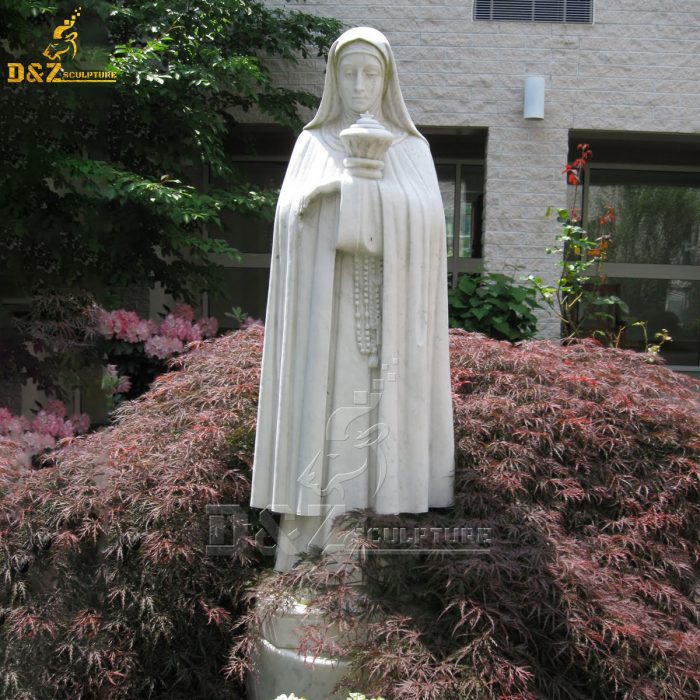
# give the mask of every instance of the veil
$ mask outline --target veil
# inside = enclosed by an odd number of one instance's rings
[[[382,99],[382,111],[384,118],[403,131],[425,140],[416,127],[409,114],[401,92],[394,56],[388,41],[384,35],[376,29],[368,27],[357,27],[344,32],[332,45],[329,52],[323,94],[317,113],[303,129],[314,129],[322,127],[326,123],[332,121],[342,114],[337,74],[338,53],[348,44],[356,42],[365,42],[377,49],[384,58],[386,67],[385,78],[386,84]]]

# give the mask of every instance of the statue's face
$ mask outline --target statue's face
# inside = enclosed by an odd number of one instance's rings
[[[353,51],[351,46],[349,51],[341,53],[338,65],[339,90],[342,103],[346,110],[358,114],[369,111],[375,112],[380,102],[384,83],[384,71],[380,59],[366,52]]]

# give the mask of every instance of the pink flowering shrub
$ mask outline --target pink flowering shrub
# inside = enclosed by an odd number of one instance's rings
[[[178,304],[158,325],[150,320],[141,319],[134,311],[116,310],[111,312],[98,308],[96,312],[96,326],[100,335],[107,340],[113,339],[134,344],[145,342],[148,349],[150,343],[153,351],[146,349],[146,354],[162,359],[183,350],[184,344],[215,336],[218,325],[217,320],[213,317],[201,319],[195,322],[192,308],[185,304]],[[181,341],[180,344],[168,346],[165,339]]]
[[[87,414],[75,414],[66,418],[66,408],[61,401],[53,400],[46,403],[31,420],[11,414],[7,408],[0,408],[0,441],[4,441],[0,450],[6,450],[8,461],[13,460],[18,464],[29,465],[34,457],[56,446],[61,439],[73,437],[88,430],[91,421]]]
[[[244,330],[250,328],[254,326],[264,327],[264,323],[261,319],[252,317],[253,316],[247,316],[240,325],[240,329]]]
[[[146,391],[155,377],[167,370],[167,360],[184,351],[187,345],[214,336],[218,330],[216,318],[196,319],[192,308],[185,304],[176,305],[159,323],[140,318],[136,312],[123,309],[108,311],[98,306],[90,295],[73,296],[52,293],[34,298],[28,320],[22,321],[21,327],[25,336],[31,339],[32,354],[18,338],[11,338],[11,353],[5,338],[0,338],[0,348],[6,366],[0,367],[0,380],[22,381],[33,378],[40,389],[50,396],[65,400],[68,388],[84,382],[92,387],[96,373],[102,370],[101,387],[115,406],[124,398],[134,398]],[[22,462],[54,446],[57,440],[85,431],[90,423],[88,416],[67,418],[60,402],[48,402],[31,425],[23,425],[3,414],[0,429],[0,437],[7,437],[5,449],[22,455]]]
[[[138,315],[132,311],[118,310],[110,312],[100,310],[98,315],[97,328],[100,334],[109,339],[113,337],[131,343],[135,343],[147,340],[155,331],[155,325],[149,320],[140,319]]]
[[[126,394],[131,388],[131,377],[119,375],[116,364],[109,364],[103,368],[102,384],[102,389],[110,396],[121,394]]]
[[[180,338],[166,335],[154,335],[145,342],[144,350],[147,355],[161,359],[165,359],[173,355],[180,353],[184,348],[184,343]]]
[[[147,390],[155,376],[166,371],[166,360],[183,352],[187,344],[215,336],[218,327],[217,320],[212,317],[195,320],[192,308],[185,304],[179,304],[158,323],[140,318],[135,312],[121,309],[109,312],[98,307],[94,312],[94,323],[102,344],[103,354],[107,356],[108,364],[103,373],[102,387],[117,405],[122,398],[135,398]]]

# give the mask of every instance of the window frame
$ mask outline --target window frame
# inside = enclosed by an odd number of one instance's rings
[[[459,231],[461,222],[460,218],[461,214],[460,200],[462,175],[462,166],[474,166],[485,167],[484,159],[474,158],[449,158],[439,157],[434,159],[435,166],[453,166],[455,170],[455,190],[453,207],[454,215],[453,231]],[[448,273],[452,273],[452,287],[456,286],[459,275],[466,273],[475,273],[482,272],[484,268],[483,257],[461,257],[457,255],[459,248],[459,235],[453,235],[453,255],[447,259]],[[271,261],[271,253],[246,253],[240,250],[241,258],[238,262],[224,256],[217,261],[224,267],[231,268],[269,268]],[[229,158],[232,163],[273,163],[288,166],[289,159],[282,156],[268,155],[262,156],[238,155]],[[209,301],[208,296],[205,292],[202,299],[203,311],[205,315],[209,315]],[[483,186],[480,195],[484,195]]]

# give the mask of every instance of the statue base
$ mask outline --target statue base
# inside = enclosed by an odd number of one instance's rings
[[[296,650],[305,628],[322,622],[321,613],[315,613],[304,603],[297,601],[290,607],[279,610],[263,624],[261,645],[253,661],[254,671],[248,677],[248,699],[253,700],[274,700],[280,695],[293,693],[298,697],[308,700],[345,700],[347,692],[333,693],[333,688],[342,678],[348,670],[349,661],[321,654],[317,656],[301,654]]]

